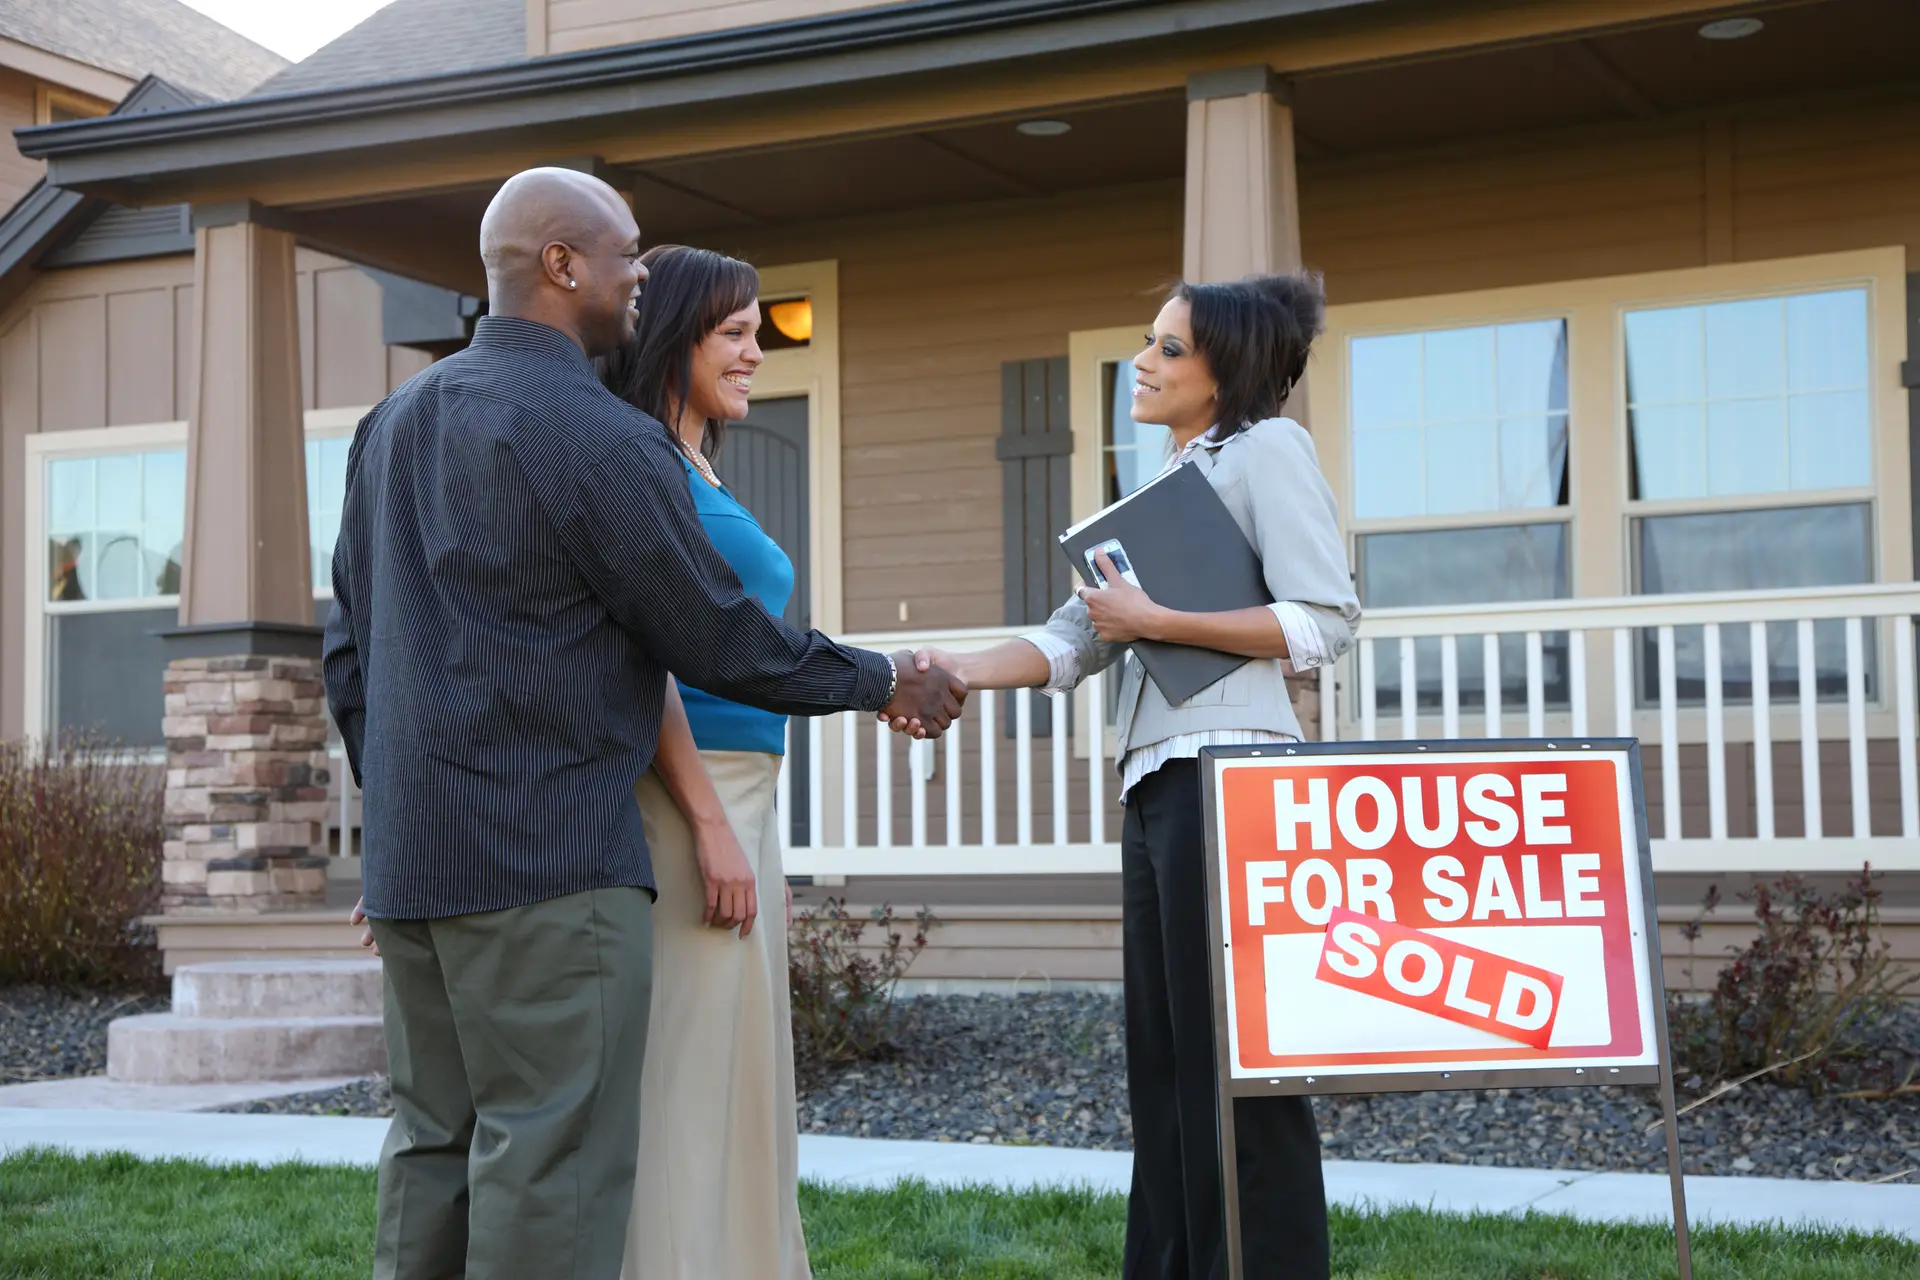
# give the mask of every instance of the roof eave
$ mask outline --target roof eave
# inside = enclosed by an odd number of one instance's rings
[[[81,189],[345,151],[537,130],[543,126],[802,88],[815,88],[1212,31],[1328,10],[1375,4],[1382,0],[1061,0],[926,0],[916,3],[523,61],[498,67],[367,86],[276,95],[142,116],[112,117],[18,130],[21,153],[48,161],[50,181]]]

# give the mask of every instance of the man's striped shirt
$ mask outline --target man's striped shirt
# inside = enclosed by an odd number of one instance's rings
[[[749,597],[701,528],[677,450],[663,426],[604,389],[580,348],[556,330],[523,320],[483,317],[470,346],[409,380],[361,421],[350,452],[323,661],[329,702],[363,789],[363,888],[369,915],[409,920],[509,908],[592,888],[654,885],[633,786],[655,755],[668,672],[721,696],[792,715],[881,708],[893,677],[886,657],[789,628]]]

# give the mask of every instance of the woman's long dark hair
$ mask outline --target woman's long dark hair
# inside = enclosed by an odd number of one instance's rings
[[[1324,329],[1325,297],[1321,275],[1315,272],[1255,276],[1228,283],[1199,284],[1180,282],[1169,295],[1188,302],[1195,347],[1206,361],[1217,385],[1216,431],[1220,437],[1229,437],[1262,420],[1279,416],[1305,368],[1313,340]]]
[[[643,287],[635,332],[627,344],[602,363],[602,380],[610,390],[664,424],[679,442],[677,422],[687,399],[693,352],[731,314],[753,302],[760,292],[757,271],[750,264],[710,250],[678,245],[660,245],[648,250],[640,259],[650,273]],[[700,451],[710,461],[718,458],[724,441],[726,423],[708,418],[701,438]]]

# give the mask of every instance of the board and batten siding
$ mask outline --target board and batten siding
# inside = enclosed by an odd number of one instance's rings
[[[844,616],[847,631],[997,625],[1004,619],[1003,467],[994,450],[1003,429],[1003,364],[1064,355],[1071,330],[1151,322],[1161,287],[1179,271],[1180,192],[1169,182],[1060,198],[979,205],[787,232],[742,235],[722,247],[763,265],[831,257],[839,260]]]
[[[24,658],[18,638],[23,622],[27,530],[24,523],[25,437],[35,434],[184,420],[189,414],[194,315],[190,255],[58,270],[43,274],[0,315],[0,738],[23,732]],[[358,269],[331,257],[302,250],[298,256],[303,398],[306,409],[370,406],[430,361],[424,353],[381,345],[381,297],[378,285]]]

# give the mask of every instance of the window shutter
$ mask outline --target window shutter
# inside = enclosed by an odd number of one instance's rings
[[[1010,625],[1042,624],[1067,596],[1075,579],[1056,538],[1070,523],[1070,469],[1073,444],[1069,423],[1068,360],[1061,357],[1010,362],[1003,365],[1003,430],[995,447],[1004,475],[1005,621]],[[1045,732],[1050,722],[1050,698],[1035,705],[1035,733]],[[1013,729],[1013,717],[1007,716],[1008,730]]]

